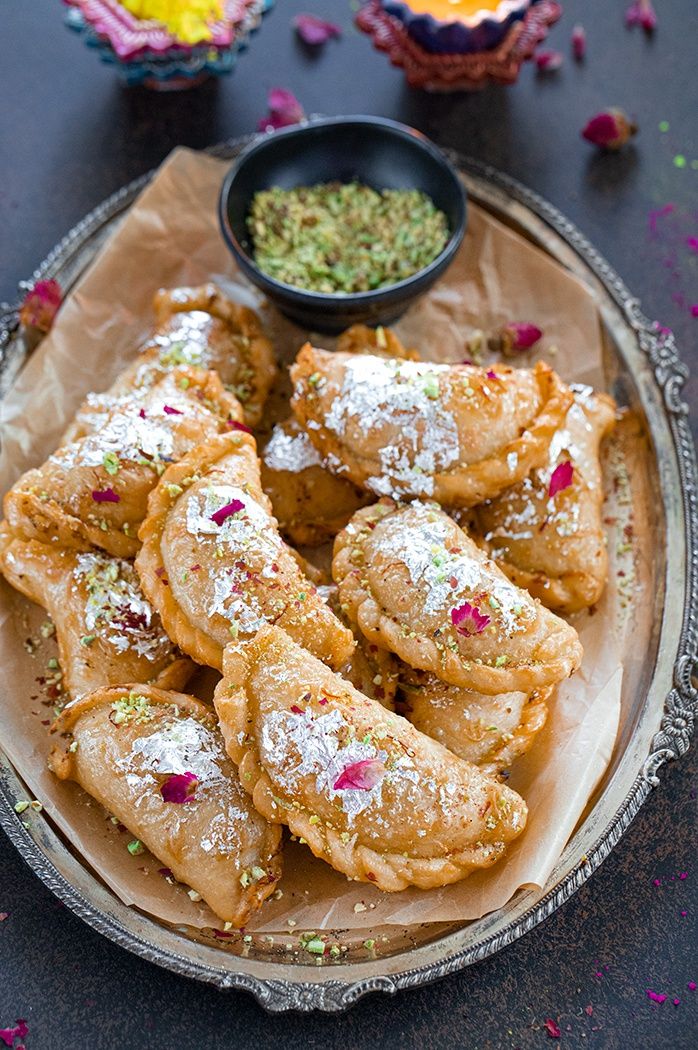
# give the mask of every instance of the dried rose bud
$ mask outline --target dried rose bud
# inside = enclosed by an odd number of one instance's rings
[[[27,294],[20,308],[20,322],[27,327],[34,327],[45,333],[49,331],[62,300],[61,287],[54,278],[37,282]]]
[[[572,52],[576,61],[581,61],[585,58],[587,42],[585,28],[578,24],[573,29],[571,36]]]
[[[270,131],[299,123],[304,119],[305,115],[302,105],[292,92],[281,88],[274,88],[269,91],[267,99],[269,110],[269,114],[258,122],[258,131]]]
[[[625,20],[628,27],[640,26],[647,32],[652,32],[657,27],[658,19],[651,0],[634,0],[626,10]]]
[[[543,334],[542,330],[537,326],[529,322],[509,322],[503,326],[497,334],[488,340],[489,348],[494,352],[509,356],[516,356],[516,354],[530,349],[539,341]]]
[[[598,114],[591,118],[581,133],[583,138],[602,149],[611,150],[617,150],[627,143],[631,137],[637,133],[638,127],[621,109],[613,108]]]
[[[331,22],[326,21],[312,14],[299,14],[293,20],[293,24],[299,37],[308,45],[315,46],[323,44],[332,37],[340,38],[341,30],[339,26]]]
[[[562,65],[564,60],[562,55],[559,51],[551,50],[543,50],[535,54],[534,60],[538,70],[544,72],[550,72],[557,71]]]

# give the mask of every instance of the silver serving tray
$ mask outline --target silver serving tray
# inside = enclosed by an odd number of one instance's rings
[[[650,553],[654,627],[643,642],[643,658],[627,672],[627,692],[615,757],[543,891],[521,891],[504,908],[475,922],[389,931],[378,959],[352,950],[337,964],[319,966],[284,954],[283,949],[244,944],[241,939],[217,942],[180,927],[172,928],[122,904],[75,854],[48,821],[22,822],[13,809],[16,800],[28,794],[14,769],[0,750],[0,825],[37,875],[70,908],[100,933],[140,956],[173,971],[223,988],[245,988],[268,1010],[341,1011],[370,991],[394,992],[435,980],[495,953],[537,925],[565,902],[602,862],[624,832],[657,781],[660,766],[688,751],[698,704],[698,692],[692,684],[698,625],[696,459],[681,393],[687,374],[671,335],[662,335],[607,263],[564,216],[536,194],[502,173],[465,157],[453,155],[473,199],[566,266],[592,289],[599,307],[607,353],[607,370],[616,394],[639,414],[650,440],[649,481],[655,498]],[[20,291],[42,278],[55,277],[66,291],[76,281],[150,178],[148,174],[114,194],[79,223],[50,254]],[[11,384],[29,350],[17,330],[17,308],[5,305],[0,312],[0,392]],[[249,140],[235,140],[210,151],[224,158],[234,158]]]

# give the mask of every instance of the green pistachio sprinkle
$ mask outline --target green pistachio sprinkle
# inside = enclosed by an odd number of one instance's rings
[[[325,951],[325,942],[318,937],[313,937],[313,938],[304,943],[305,950],[316,955],[323,955]]]
[[[110,475],[116,475],[119,470],[120,462],[116,453],[110,451],[105,453],[102,461],[105,471]]]
[[[24,801],[17,802],[14,807],[16,813],[20,814],[29,808],[30,802],[26,800],[22,800]]]
[[[362,946],[367,950],[372,950],[375,948],[376,940],[371,938],[364,941]]]
[[[256,261],[262,271],[279,281],[315,292],[348,294],[380,288],[406,279],[432,262],[448,242],[449,231],[446,217],[426,194],[418,190],[394,189],[376,190],[356,182],[346,183],[333,182],[290,189],[276,187],[255,193],[247,223],[253,241]]]
[[[170,497],[174,497],[177,496],[183,492],[183,488],[177,484],[173,483],[167,485],[166,488],[167,492]]]
[[[507,662],[509,658],[505,655],[501,655],[496,658],[495,663],[495,667],[503,667]]]
[[[81,637],[80,641],[81,645],[85,647],[89,647],[96,639],[96,635],[92,634],[86,635]]]
[[[132,856],[139,856],[144,852],[144,848],[142,843],[138,839],[134,839],[127,844],[127,848],[129,852]]]

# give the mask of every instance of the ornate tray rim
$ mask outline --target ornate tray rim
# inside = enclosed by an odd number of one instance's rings
[[[663,417],[655,420],[657,427],[665,424],[676,459],[664,469],[663,485],[678,501],[673,513],[682,527],[684,546],[672,556],[685,570],[684,598],[675,652],[667,658],[660,647],[657,663],[669,664],[673,678],[664,702],[660,729],[655,732],[629,791],[605,828],[586,851],[581,864],[573,868],[541,898],[527,906],[525,893],[520,914],[503,929],[453,953],[448,945],[459,933],[448,935],[413,951],[428,960],[421,965],[388,973],[405,955],[333,969],[294,967],[301,980],[267,977],[268,963],[244,959],[246,972],[215,965],[213,950],[191,942],[190,956],[148,940],[149,927],[163,928],[113,899],[95,878],[74,859],[53,830],[42,822],[27,828],[14,812],[14,801],[23,794],[22,782],[0,751],[0,825],[28,864],[53,893],[93,928],[121,946],[176,973],[227,988],[248,990],[265,1009],[340,1012],[371,991],[393,992],[437,980],[490,955],[518,939],[567,901],[610,853],[659,779],[658,771],[667,760],[681,757],[689,748],[698,706],[698,691],[691,682],[697,656],[698,626],[698,523],[696,455],[688,423],[688,408],[681,395],[689,371],[680,358],[673,335],[648,319],[619,276],[576,227],[541,196],[497,169],[449,150],[457,168],[532,213],[570,249],[570,258],[591,272],[618,309],[651,373],[651,386],[644,396],[655,399]],[[101,228],[127,208],[153,176],[152,170],[111,195],[80,221],[47,256],[28,281],[19,282],[20,292],[38,281],[55,275]],[[0,371],[4,371],[18,323],[18,305],[0,304]],[[213,147],[206,152],[232,160],[255,136],[245,136]],[[84,876],[70,881],[63,873],[64,863]],[[658,688],[656,665],[648,694]],[[236,956],[225,956],[232,967],[244,961]]]

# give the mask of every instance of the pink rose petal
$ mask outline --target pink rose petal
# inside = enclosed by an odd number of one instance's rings
[[[296,124],[303,120],[305,115],[302,105],[293,93],[285,89],[275,88],[269,91],[267,100],[269,108],[269,114],[258,122],[258,131],[268,131]]]
[[[165,414],[172,415],[183,415],[184,413],[180,410],[169,405],[163,405],[163,410]]]
[[[465,601],[462,605],[451,610],[450,616],[452,625],[455,627],[457,632],[465,636],[469,636],[482,633],[491,621],[490,615],[482,614],[477,607]]]
[[[544,1025],[548,1035],[550,1038],[559,1039],[561,1036],[561,1031],[559,1027],[551,1018],[545,1020]]]
[[[590,119],[581,132],[583,138],[599,148],[610,150],[619,150],[637,131],[637,127],[622,110],[613,108],[599,113]]]
[[[303,714],[305,713],[304,709],[295,704],[294,704],[290,706],[290,711],[295,714]]]
[[[339,26],[311,14],[299,14],[293,20],[293,24],[300,38],[308,45],[315,46],[323,44],[332,37],[339,38],[342,34]]]
[[[215,523],[221,527],[227,518],[237,513],[245,507],[244,502],[238,499],[234,499],[229,503],[220,508],[210,516]]]
[[[252,434],[251,428],[245,424],[241,422],[233,420],[228,420],[227,425],[231,430],[241,431],[245,433]]]
[[[91,494],[93,501],[100,503],[120,503],[120,497],[111,487],[101,490],[93,490]]]
[[[29,1030],[25,1019],[17,1019],[15,1027],[0,1029],[0,1040],[1,1038],[7,1047],[12,1047],[15,1039],[16,1038],[24,1039],[27,1035]]]
[[[334,790],[352,789],[359,790],[370,790],[382,781],[386,771],[384,763],[376,758],[357,761],[346,767],[338,777],[333,786]]]
[[[560,492],[568,488],[572,483],[574,472],[573,464],[569,461],[565,461],[557,466],[552,473],[550,480],[548,494],[551,499],[555,497]]]
[[[551,72],[556,71],[562,66],[564,59],[561,52],[553,50],[543,50],[538,52],[534,56],[534,61],[539,71],[546,72]]]
[[[587,44],[586,33],[584,27],[578,24],[574,26],[571,36],[572,52],[576,61],[582,61],[585,57]]]
[[[493,369],[489,369],[486,374],[486,377],[491,380],[497,380],[500,378],[497,374]]]
[[[173,774],[161,785],[160,792],[164,802],[182,804],[192,800],[198,784],[198,778],[193,772],[186,772],[181,774]]]
[[[27,294],[20,308],[20,321],[23,325],[34,327],[45,333],[49,331],[62,300],[61,287],[54,278],[37,282]]]

